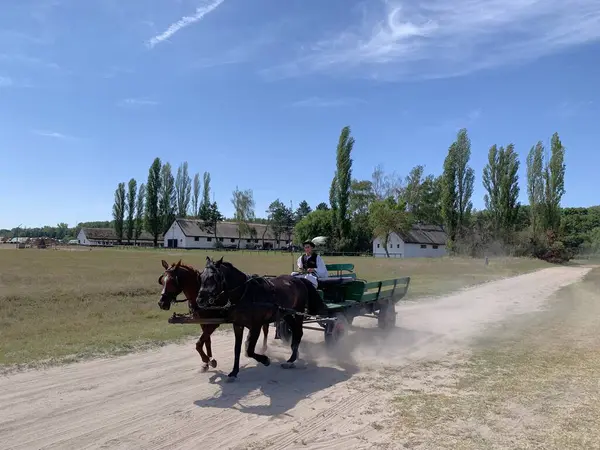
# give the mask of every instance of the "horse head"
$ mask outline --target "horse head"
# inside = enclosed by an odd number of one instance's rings
[[[169,310],[172,303],[176,301],[177,296],[183,292],[196,287],[199,281],[196,276],[193,278],[189,276],[196,271],[182,264],[180,259],[176,264],[169,265],[164,259],[161,262],[165,272],[159,277],[158,282],[163,287],[158,305],[162,310]],[[197,284],[191,287],[189,283],[195,283]]]
[[[245,274],[234,267],[231,263],[223,261],[223,257],[216,261],[207,256],[205,268],[200,277],[201,288],[199,290],[197,300],[197,305],[208,304],[218,306],[223,306],[230,301],[229,295],[240,287],[246,282],[247,278]]]

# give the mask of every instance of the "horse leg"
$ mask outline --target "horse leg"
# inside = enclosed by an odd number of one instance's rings
[[[208,331],[204,342],[205,344],[207,355],[210,361],[209,363],[212,368],[217,368],[217,360],[213,358],[212,354],[211,339],[212,333],[221,325],[215,324],[211,325],[204,325]]]
[[[270,366],[270,360],[267,356],[255,353],[255,349],[262,327],[255,324],[250,330],[248,340],[247,352],[247,356],[253,358],[258,362],[266,366]]]
[[[217,361],[212,358],[211,339],[209,338],[219,325],[201,325],[203,332],[196,344],[196,349],[200,355],[204,364],[202,367],[202,371],[204,372],[208,370],[209,366],[213,368],[217,367]],[[202,350],[204,345],[206,348],[206,353]]]
[[[239,363],[243,340],[244,326],[234,324],[233,326],[235,338],[234,355],[234,364],[232,372],[228,376],[228,381],[235,381],[239,372]]]
[[[267,323],[263,325],[262,328],[264,335],[262,350],[263,355],[267,350],[267,341],[269,329],[269,323]]]
[[[201,325],[202,331],[202,333],[198,340],[196,344],[196,349],[200,356],[203,362],[202,371],[204,372],[208,369],[210,360],[209,359],[208,355],[204,353],[203,348],[202,348],[206,338],[207,330],[205,327],[205,325]]]
[[[292,339],[291,344],[292,354],[286,363],[281,364],[282,368],[287,369],[295,367],[295,361],[297,360],[299,347],[303,334],[303,316],[288,316],[290,315],[284,317],[284,319],[291,329],[292,333]]]

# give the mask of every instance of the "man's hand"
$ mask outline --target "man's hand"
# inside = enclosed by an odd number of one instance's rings
[[[306,270],[308,271],[307,272],[311,273],[315,272],[315,269],[314,268],[310,268]]]

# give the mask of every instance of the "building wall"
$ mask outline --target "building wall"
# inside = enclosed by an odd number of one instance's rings
[[[215,246],[215,236],[203,236],[195,237],[185,236],[177,221],[174,222],[164,236],[163,246],[168,248],[170,240],[177,240],[177,248],[198,249],[213,249]],[[241,238],[240,249],[245,249],[248,243],[256,245],[262,246],[262,237],[258,235],[256,239],[251,239]],[[225,247],[232,246],[237,246],[238,242],[238,238],[229,238],[217,237]],[[285,238],[281,240],[279,245],[277,245],[275,240],[265,239],[265,243],[271,243],[275,249],[286,246],[286,240]]]
[[[447,254],[446,245],[439,245],[435,246],[430,244],[414,244],[405,244],[405,256],[403,256],[407,258],[422,257],[441,257]],[[425,246],[425,248],[421,247]]]
[[[390,258],[403,258],[405,251],[405,246],[404,242],[396,233],[392,233],[388,240],[388,251]],[[373,242],[373,256],[381,256],[385,257],[386,253],[383,242],[379,238],[375,238]]]
[[[391,258],[412,258],[435,257],[439,257],[447,255],[447,250],[445,245],[439,245],[435,246],[430,244],[421,244],[405,243],[396,233],[392,233],[388,241],[388,251]],[[373,255],[376,257],[386,257],[385,249],[380,239],[376,237],[373,242]]]

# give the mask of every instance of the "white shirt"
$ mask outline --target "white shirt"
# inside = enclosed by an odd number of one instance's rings
[[[317,254],[316,258],[316,262],[317,266],[315,270],[316,273],[315,273],[318,278],[327,278],[328,276],[328,272],[324,263],[320,255]],[[297,265],[299,269],[302,269],[302,256],[300,256],[297,261]]]

